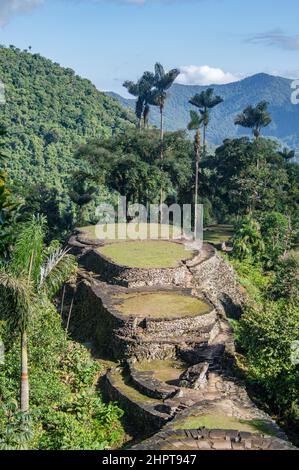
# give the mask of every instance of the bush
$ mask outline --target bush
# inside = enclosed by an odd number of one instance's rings
[[[64,331],[61,326],[59,315],[52,304],[48,302],[35,320],[31,331],[29,348],[30,364],[29,376],[31,397],[31,424],[27,431],[22,428],[22,421],[19,413],[7,411],[7,404],[16,402],[19,392],[19,341],[15,341],[10,331],[2,324],[1,334],[6,346],[5,364],[0,367],[0,429],[0,444],[5,448],[23,448],[47,450],[88,449],[97,450],[120,446],[124,437],[124,432],[119,420],[123,412],[114,404],[105,405],[95,387],[95,383],[101,369],[100,363],[92,360],[88,351],[82,346],[66,339]]]

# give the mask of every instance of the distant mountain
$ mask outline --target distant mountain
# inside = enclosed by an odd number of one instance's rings
[[[254,105],[263,100],[267,100],[270,104],[270,110],[273,120],[272,124],[263,131],[263,135],[274,137],[280,140],[286,145],[296,150],[299,157],[299,106],[291,104],[291,80],[264,74],[257,74],[237,82],[224,85],[211,85],[214,89],[216,94],[224,97],[224,102],[211,111],[211,121],[208,132],[208,139],[211,144],[218,145],[227,137],[236,137],[250,134],[247,130],[234,125],[234,117],[250,104]],[[189,119],[189,110],[193,107],[187,103],[193,95],[207,89],[207,86],[194,86],[174,84],[170,91],[165,110],[165,125],[168,130],[185,129]],[[135,109],[135,99],[126,99],[114,93],[107,93],[116,99],[124,106]],[[150,122],[154,125],[159,126],[159,109],[152,106]]]

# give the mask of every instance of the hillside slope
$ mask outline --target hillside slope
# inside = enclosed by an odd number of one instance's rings
[[[55,185],[63,190],[63,182],[73,169],[75,163],[72,158],[74,149],[78,144],[100,135],[111,135],[111,126],[115,125],[124,127],[134,120],[133,113],[121,107],[119,103],[97,90],[91,82],[76,75],[73,70],[65,68],[37,54],[31,54],[13,47],[7,48],[0,47],[0,79],[5,87],[5,104],[0,106],[0,123],[6,125],[8,132],[8,146],[6,150],[10,177],[22,186],[32,183],[45,181],[51,185],[55,180]]]
[[[271,136],[279,139],[285,144],[299,151],[299,105],[295,106],[291,102],[291,80],[264,74],[258,74],[234,83],[213,86],[216,94],[224,97],[224,102],[212,111],[210,126],[208,132],[208,138],[211,144],[219,145],[226,137],[235,137],[249,134],[246,130],[233,125],[235,116],[250,104],[254,105],[263,100],[269,101],[273,122],[263,133],[267,136]],[[192,96],[208,88],[203,86],[190,86],[174,84],[170,91],[165,110],[165,125],[168,130],[185,129],[189,119],[189,111],[192,107],[187,103]],[[118,99],[121,104],[130,108],[134,108],[135,104],[134,100],[128,100],[113,93],[108,93],[113,97]],[[152,107],[151,116],[151,124],[159,126],[158,108]]]

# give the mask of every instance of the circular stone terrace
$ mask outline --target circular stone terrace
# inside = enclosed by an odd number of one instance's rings
[[[108,224],[104,234],[99,226],[89,226],[78,229],[81,236],[79,240],[91,243],[92,241],[101,246],[97,246],[96,251],[117,265],[132,268],[140,268],[144,269],[159,268],[173,268],[177,267],[184,261],[190,260],[197,254],[195,250],[189,249],[181,237],[181,231],[175,227],[166,225],[150,224],[138,224],[137,228],[138,232],[138,239],[137,232],[130,228],[130,225],[122,224]]]
[[[180,318],[195,317],[209,313],[211,310],[211,306],[202,300],[190,295],[178,292],[173,292],[157,291],[155,292],[141,292],[124,294],[122,298],[117,297],[120,301],[120,303],[114,307],[120,311],[122,315],[145,318]]]
[[[76,254],[80,254],[80,263],[86,269],[100,276],[103,281],[112,284],[116,284],[127,287],[163,286],[172,285],[186,287],[191,276],[189,268],[201,258],[205,250],[201,250],[201,245],[182,237],[181,230],[173,226],[153,224],[138,224],[138,239],[132,239],[134,234],[129,224],[107,224],[105,233],[101,231],[103,226],[91,226],[78,229],[76,235],[70,239],[69,243]]]

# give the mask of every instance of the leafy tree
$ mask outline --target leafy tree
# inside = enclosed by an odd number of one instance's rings
[[[299,311],[297,307],[291,305],[287,305],[282,301],[274,302],[267,298],[262,304],[253,306],[248,306],[240,321],[240,334],[242,346],[246,354],[246,361],[248,368],[248,377],[252,383],[262,387],[262,394],[267,397],[267,401],[276,407],[276,409],[281,413],[291,410],[296,403],[298,398],[298,391],[299,379],[298,366],[291,361],[291,349],[293,342],[299,340]]]
[[[236,117],[235,121],[235,125],[238,125],[243,127],[252,129],[254,137],[257,138],[261,135],[261,130],[269,125],[272,121],[271,115],[268,111],[269,102],[265,101],[262,101],[255,106],[249,106],[240,114]]]
[[[299,265],[297,261],[294,256],[289,255],[279,260],[275,265],[274,270],[275,276],[271,286],[270,287],[270,293],[271,297],[275,300],[283,299],[298,306],[299,302]]]
[[[42,307],[43,298],[54,294],[74,269],[75,265],[73,258],[60,249],[50,253],[44,246],[43,242],[45,234],[45,218],[33,217],[30,221],[22,225],[14,249],[11,262],[7,265],[0,268],[0,290],[2,302],[0,308],[0,314],[10,323],[12,328],[20,334],[21,340],[21,371],[20,404],[21,412],[25,413],[29,411],[28,353],[28,335],[36,310]]]
[[[260,226],[257,221],[250,217],[246,217],[238,221],[235,232],[233,240],[234,256],[242,260],[243,259],[250,258],[256,260],[260,258],[264,251],[264,243],[261,234]]]
[[[201,115],[203,119],[203,123],[204,133],[203,137],[204,151],[204,156],[206,153],[206,133],[210,118],[210,110],[223,102],[223,98],[219,96],[213,96],[214,92],[213,88],[208,88],[207,90],[203,91],[199,94],[194,95],[190,100],[189,103],[198,108]]]
[[[193,181],[194,173],[192,162],[192,145],[184,132],[166,133],[164,137],[165,143],[164,164],[162,170],[156,157],[160,147],[160,136],[157,130],[151,129],[141,132],[134,130],[127,131],[125,135],[120,135],[112,139],[96,141],[80,148],[77,153],[77,158],[88,165],[91,176],[90,184],[98,186],[105,185],[112,194],[116,193],[127,197],[128,203],[137,202],[158,204],[158,189],[162,184],[167,198],[173,203],[173,199],[177,202],[185,203],[189,202],[189,192]]]
[[[217,148],[216,152],[203,162],[203,191],[205,196],[212,199],[214,208],[222,213],[222,218],[226,214],[241,216],[256,212],[276,211],[290,216],[293,224],[298,217],[298,186],[299,176],[297,164],[286,163],[280,155],[278,144],[270,140],[261,138],[252,142],[248,138],[244,137],[239,139],[227,139],[221,146]]]
[[[264,257],[266,258],[267,264],[271,266],[276,264],[281,256],[285,255],[291,246],[291,239],[290,222],[288,217],[280,213],[276,212],[266,212],[261,218],[261,234],[265,244],[265,250]]]
[[[8,176],[5,168],[7,160],[7,157],[2,150],[5,145],[3,139],[6,135],[6,131],[4,127],[0,126],[0,258],[8,255],[9,248],[13,238],[13,228],[14,222],[20,202],[11,192],[8,188],[7,182]]]

